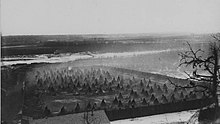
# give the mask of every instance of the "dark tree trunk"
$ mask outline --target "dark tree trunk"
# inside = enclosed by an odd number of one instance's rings
[[[213,83],[213,94],[212,92],[214,99],[216,109],[218,106],[218,98],[217,93],[218,81],[217,83],[218,77],[218,72],[217,74],[218,70],[218,52],[216,46],[216,44],[214,44],[213,54],[214,56],[214,68]]]

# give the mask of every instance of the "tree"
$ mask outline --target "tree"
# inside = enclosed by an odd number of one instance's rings
[[[205,51],[201,49],[193,50],[192,46],[187,42],[189,49],[188,51],[182,52],[178,55],[181,57],[179,66],[181,66],[185,65],[185,67],[190,66],[191,66],[193,70],[191,74],[187,72],[185,72],[188,77],[187,79],[190,81],[189,85],[183,86],[182,86],[175,84],[171,81],[169,81],[177,87],[182,88],[195,88],[194,92],[201,92],[206,93],[213,98],[215,105],[215,107],[219,107],[218,106],[217,87],[220,81],[220,72],[219,74],[220,67],[219,62],[220,42],[220,35],[219,33],[211,36],[216,40],[212,42],[210,42],[209,46],[210,46],[209,50]]]

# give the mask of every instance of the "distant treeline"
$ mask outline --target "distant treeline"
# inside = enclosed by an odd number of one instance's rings
[[[205,40],[209,39],[210,34],[206,34],[201,35],[197,34],[198,35],[180,34],[87,34],[85,35],[24,35],[6,36],[2,36],[1,38],[2,42],[1,42],[3,46],[6,45],[13,45],[24,44],[22,45],[32,44],[40,41],[42,42],[53,41],[70,41],[68,42],[77,41],[100,41],[107,40],[111,41],[124,40],[126,41],[127,40],[153,41],[159,41],[163,40],[164,41],[173,39],[181,41],[184,40],[188,40],[192,39],[199,40]]]
[[[23,35],[21,36],[3,36],[2,39],[2,46],[22,45],[26,45],[30,44],[31,45],[39,43],[49,42],[53,41],[70,42],[75,42],[80,41],[78,42],[85,41],[95,41],[104,40],[104,38],[88,38],[78,35]]]
[[[110,41],[103,41],[105,42],[99,41],[95,41],[90,40],[86,41],[76,41],[72,42],[64,41],[53,41],[43,42],[39,41],[38,43],[27,44],[23,45],[21,44],[16,44],[15,46],[11,45],[7,45],[7,46],[2,45],[2,50],[1,48],[2,55],[3,57],[17,55],[32,55],[45,54],[64,53],[71,52],[69,53],[88,52],[86,51],[93,52],[103,53],[110,52],[127,52],[141,50],[146,50],[146,48],[148,48],[147,50],[154,50],[156,49],[149,44],[136,43],[138,44],[131,43],[127,43]],[[162,49],[161,45],[156,48],[161,49]]]
[[[123,119],[133,118],[147,116],[159,114],[175,112],[190,110],[194,109],[198,109],[204,107],[213,103],[213,99],[212,98],[208,98],[206,99],[201,99],[186,101],[178,101],[180,102],[162,104],[150,106],[144,106],[135,108],[119,109],[109,111],[107,110],[105,111],[110,121],[118,120]]]

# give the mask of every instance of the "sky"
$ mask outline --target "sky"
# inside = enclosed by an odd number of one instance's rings
[[[1,27],[2,35],[45,34],[107,34],[130,33],[182,33],[180,32],[189,33],[213,33],[220,32],[220,0],[1,0]]]

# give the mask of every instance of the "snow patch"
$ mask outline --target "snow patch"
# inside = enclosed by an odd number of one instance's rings
[[[111,124],[162,124],[166,123],[183,122],[187,122],[191,117],[192,116],[197,112],[195,111],[199,111],[197,110],[189,110],[187,111],[177,112],[173,113],[169,113],[156,115],[143,117],[131,119],[127,119],[123,120],[112,121]]]

